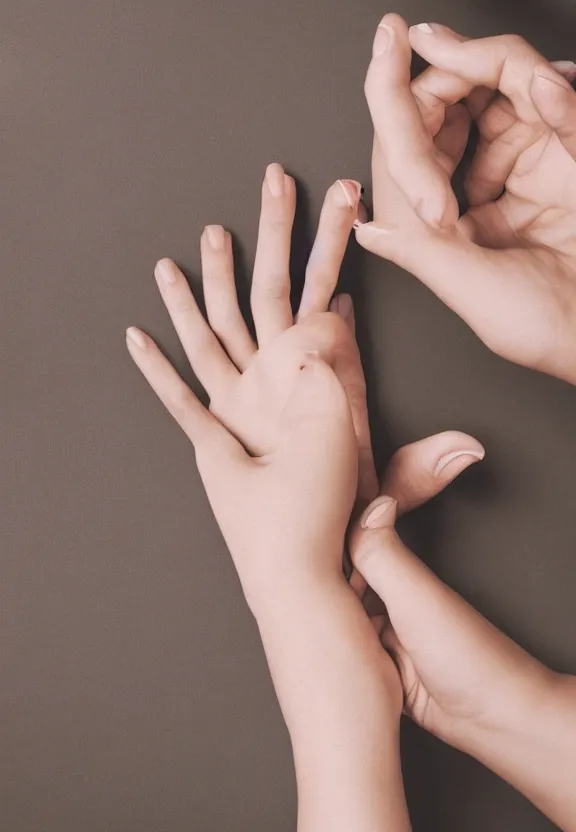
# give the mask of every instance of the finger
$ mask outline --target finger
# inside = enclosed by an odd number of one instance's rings
[[[498,90],[512,101],[519,118],[529,124],[540,119],[530,96],[530,89],[535,70],[542,65],[550,68],[550,64],[524,39],[516,35],[507,35],[462,42],[461,38],[451,30],[436,23],[430,24],[426,23],[411,27],[409,37],[413,49],[432,65],[448,73],[453,73],[469,82],[471,91],[474,87],[483,86]]]
[[[576,62],[563,60],[561,61],[553,61],[551,64],[555,70],[571,83],[576,82]]]
[[[358,347],[355,341],[355,319],[353,303],[350,295],[342,294],[333,299],[330,310],[337,313],[345,322],[354,341],[344,350],[342,342],[333,360],[333,369],[346,394],[351,411],[358,447],[359,464],[358,477],[358,501],[361,511],[374,497],[378,491],[378,480],[374,462],[370,430],[365,379]]]
[[[469,137],[471,120],[467,107],[463,104],[457,104],[449,107],[446,111],[444,124],[436,136],[435,143],[437,150],[441,153],[440,160],[449,177],[452,177],[456,169],[462,160],[466,149]]]
[[[398,15],[386,15],[378,28],[374,41],[373,56],[365,82],[365,92],[378,141],[383,153],[389,173],[419,217],[433,228],[454,224],[458,217],[458,206],[447,176],[438,160],[432,138],[424,123],[410,86],[411,51],[406,23]]]
[[[392,650],[401,643],[402,649],[396,656],[409,658],[404,670],[417,670],[424,687],[442,689],[443,682],[457,666],[462,678],[467,678],[471,690],[485,686],[486,678],[501,679],[502,668],[512,663],[524,671],[534,672],[535,661],[488,622],[461,597],[440,580],[402,543],[394,528],[397,504],[388,497],[381,497],[370,505],[352,532],[350,545],[353,563],[384,602],[398,640],[388,636]],[[407,698],[408,708],[421,722],[425,712],[418,713],[418,703]]]
[[[511,125],[491,141],[486,138],[479,124],[481,137],[473,160],[466,176],[465,187],[469,205],[475,207],[496,199],[501,196],[507,181],[522,153],[534,143],[534,133],[533,128],[514,118]],[[491,115],[491,107],[485,114],[487,120]],[[499,107],[497,102],[493,107]]]
[[[398,513],[402,514],[412,510],[430,500],[439,493],[468,467],[484,458],[485,450],[477,440],[466,434],[456,431],[447,431],[403,447],[395,453],[387,464],[382,480],[381,493],[396,499]]]
[[[541,67],[534,76],[530,92],[532,100],[541,118],[556,134],[570,155],[576,159],[576,94],[569,83],[558,75]]]
[[[275,163],[268,166],[262,189],[262,202],[257,247],[251,292],[251,304],[258,343],[260,348],[292,325],[293,319],[290,301],[290,281],[289,266],[292,228],[295,214],[295,189],[294,180],[285,174],[281,165]]]
[[[156,280],[163,300],[194,373],[211,398],[218,394],[237,379],[238,373],[226,355],[221,345],[204,318],[200,311],[185,277],[173,261],[168,258],[158,261],[155,271]]]
[[[467,81],[452,73],[448,73],[431,65],[411,82],[411,89],[417,103],[426,128],[432,136],[436,136],[444,123],[446,109],[456,104],[466,97],[470,89]],[[468,39],[463,36],[456,35],[462,43]]]
[[[255,346],[239,308],[234,275],[231,235],[221,225],[211,225],[206,228],[201,239],[202,270],[204,295],[209,325],[224,346],[230,358],[241,371],[245,370],[256,350]]]
[[[349,579],[349,583],[351,587],[359,599],[362,600],[365,594],[367,588],[367,584],[364,578],[357,570],[353,568]]]
[[[211,455],[232,454],[231,459],[240,460],[246,455],[236,441],[202,404],[182,379],[151,338],[135,327],[130,327],[126,334],[126,343],[132,358],[160,400],[191,441],[197,452],[208,449]]]
[[[356,220],[361,191],[361,184],[353,180],[338,180],[328,191],[322,209],[317,233],[307,267],[304,287],[298,315],[298,321],[309,314],[326,311],[336,286],[353,223]]]

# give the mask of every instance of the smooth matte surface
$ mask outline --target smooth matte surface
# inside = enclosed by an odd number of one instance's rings
[[[190,447],[142,380],[124,349],[124,328],[135,323],[153,333],[190,378],[151,275],[160,256],[174,256],[198,284],[198,239],[204,223],[221,221],[237,234],[245,287],[255,244],[260,182],[267,161],[279,160],[302,182],[305,209],[298,219],[298,264],[309,243],[324,191],[340,175],[369,182],[371,132],[361,88],[375,27],[386,8],[372,0],[267,0],[74,3],[70,0],[7,0],[0,14],[0,102],[2,111],[1,422],[0,828],[17,832],[245,832],[288,832],[295,828],[295,796],[290,749],[252,619],[201,487]],[[576,672],[575,554],[576,389],[505,363],[488,353],[464,325],[415,280],[351,245],[343,280],[357,301],[380,462],[394,447],[446,428],[468,430],[486,443],[488,459],[404,525],[409,539],[435,570],[521,643],[557,668]],[[544,832],[551,825],[511,789],[474,763],[407,725],[404,734],[404,766],[415,830]],[[521,12],[494,0],[410,0],[396,7],[413,23],[434,18],[473,35],[515,30],[527,36],[552,59],[573,59],[576,6],[539,0],[523,3]]]

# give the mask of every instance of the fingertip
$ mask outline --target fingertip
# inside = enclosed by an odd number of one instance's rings
[[[472,465],[483,460],[485,456],[485,450],[481,443],[472,437],[455,431],[450,437],[450,444],[452,448],[444,451],[434,466],[433,474],[435,478],[450,481]]]
[[[354,311],[352,297],[348,294],[344,293],[336,296],[330,303],[330,311],[337,314],[349,324],[354,318]]]
[[[127,328],[125,335],[128,347],[135,347],[140,350],[145,350],[148,346],[147,337],[139,328],[132,326]]]
[[[398,503],[394,498],[387,496],[380,496],[368,506],[361,518],[361,525],[363,529],[370,530],[389,528],[393,528],[396,518],[396,511]]]
[[[179,270],[174,261],[170,258],[161,258],[156,264],[154,271],[154,274],[157,282],[160,286],[163,284],[171,284],[175,282]]]

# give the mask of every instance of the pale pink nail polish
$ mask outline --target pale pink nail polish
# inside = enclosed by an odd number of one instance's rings
[[[434,30],[430,24],[428,23],[423,23],[416,25],[414,28],[418,29],[419,31],[424,33],[427,34],[434,34]]]
[[[339,204],[343,206],[346,205],[351,209],[356,207],[360,198],[362,187],[360,183],[354,180],[346,179],[339,179],[336,183],[340,186],[340,190],[335,192],[335,197]]]
[[[446,469],[458,460],[458,463],[453,466],[454,474],[459,473],[470,464],[480,461],[484,458],[485,452],[469,450],[459,450],[447,454],[439,460],[434,470],[434,476],[438,477],[442,472],[446,472]]]
[[[335,300],[335,305],[337,314],[345,320],[349,318],[353,310],[352,300],[350,296],[346,294],[343,294],[338,296]]]
[[[373,57],[379,57],[387,51],[391,45],[394,37],[394,32],[388,25],[380,23],[377,29],[373,44]]]
[[[281,165],[277,163],[273,163],[268,166],[266,173],[266,180],[269,191],[275,197],[280,197],[284,195],[285,189],[285,176],[284,171]]]
[[[211,248],[217,251],[224,249],[225,239],[225,233],[224,228],[220,225],[208,225],[206,229],[207,238]]]
[[[129,327],[126,331],[126,335],[127,339],[131,342],[137,347],[143,350],[147,348],[146,340],[141,332],[135,327]]]
[[[168,259],[163,259],[156,264],[155,271],[155,276],[158,282],[168,285],[174,283],[176,279],[173,263]]]
[[[383,498],[368,514],[362,521],[362,526],[367,529],[375,529],[383,527],[387,524],[389,512],[395,508],[397,504],[397,501],[391,498]]]

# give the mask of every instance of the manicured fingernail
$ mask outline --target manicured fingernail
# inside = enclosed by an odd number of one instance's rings
[[[391,233],[392,229],[382,227],[377,225],[373,222],[365,223],[358,220],[353,224],[353,228],[362,228],[364,233],[370,234],[375,237],[378,236],[388,235]]]
[[[144,336],[140,330],[135,327],[131,327],[126,330],[126,335],[127,339],[140,349],[145,350],[147,345]]]
[[[388,49],[392,42],[394,37],[394,31],[388,25],[381,23],[377,29],[373,44],[373,57],[377,57],[382,55]]]
[[[349,318],[353,310],[352,298],[347,294],[341,294],[334,299],[334,311],[345,320]]]
[[[455,476],[463,471],[468,466],[483,459],[485,455],[483,451],[459,450],[447,454],[439,460],[434,470],[434,476],[438,477],[442,473],[446,474],[449,466],[451,475]]]
[[[225,233],[224,228],[220,225],[210,225],[205,228],[207,240],[211,248],[216,251],[220,251],[224,248],[225,240]]]
[[[540,67],[534,71],[535,80],[539,82],[542,81],[554,84],[554,85],[568,90],[572,90],[571,84],[563,77],[555,72],[552,68],[544,67]]]
[[[389,512],[396,506],[397,501],[391,498],[386,497],[381,500],[367,515],[363,520],[362,523],[363,528],[370,529],[375,529],[383,527],[387,524],[388,516]]]
[[[557,71],[570,80],[574,80],[576,77],[576,63],[572,61],[556,61],[551,64]]]
[[[275,197],[279,197],[283,195],[285,191],[285,184],[284,171],[281,165],[277,163],[272,163],[267,167],[266,174],[266,180],[270,193]]]
[[[430,24],[428,23],[422,23],[417,25],[413,28],[415,28],[422,32],[426,34],[434,34],[434,30]]]
[[[362,187],[360,183],[354,180],[344,179],[340,179],[336,181],[340,187],[334,191],[334,197],[337,203],[343,207],[347,205],[351,209],[355,208],[360,198],[361,189]]]
[[[155,271],[155,276],[158,282],[161,282],[165,284],[171,284],[175,282],[176,278],[174,264],[168,259],[163,259],[156,264]]]

